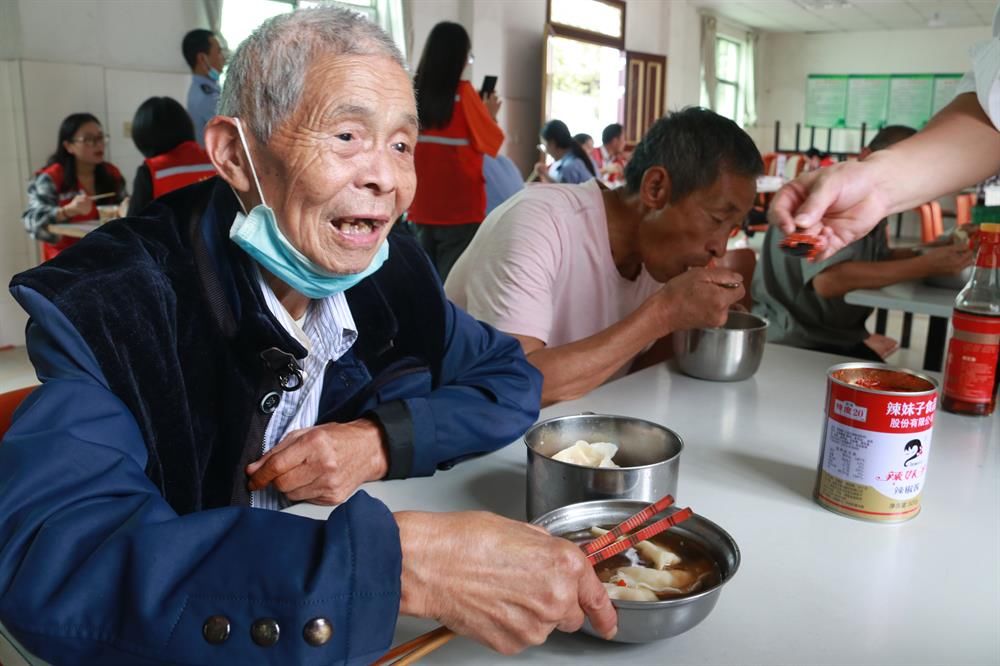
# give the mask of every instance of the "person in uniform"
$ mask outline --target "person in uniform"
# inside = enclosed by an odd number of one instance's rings
[[[201,29],[196,29],[187,33],[182,42],[182,53],[192,72],[192,79],[187,96],[187,110],[194,124],[195,138],[199,145],[204,146],[204,130],[207,123],[215,114],[220,94],[219,78],[226,61],[218,39],[212,31]]]

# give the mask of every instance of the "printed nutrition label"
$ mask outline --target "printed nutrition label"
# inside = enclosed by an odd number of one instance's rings
[[[896,500],[904,500],[917,496],[922,488],[930,446],[930,430],[923,433],[885,433],[862,430],[828,419],[823,462],[823,468],[826,473],[840,480],[874,488],[884,496]]]

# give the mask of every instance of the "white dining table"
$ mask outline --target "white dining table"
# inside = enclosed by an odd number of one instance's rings
[[[929,315],[929,320],[923,366],[926,370],[941,371],[949,322],[954,307],[954,303],[958,290],[931,286],[918,281],[909,281],[890,285],[877,289],[861,289],[848,292],[844,296],[846,303],[887,310],[895,310],[909,313]],[[904,331],[904,338],[908,338],[908,331]],[[879,334],[885,330],[877,330]]]
[[[426,664],[668,664],[672,666],[746,664],[811,666],[870,665],[997,665],[1000,656],[1000,417],[962,417],[938,411],[920,515],[904,524],[875,524],[834,514],[817,505],[812,497],[824,418],[826,369],[846,358],[768,344],[760,371],[747,381],[719,383],[689,378],[662,364],[609,383],[581,399],[552,406],[542,411],[541,419],[587,411],[641,417],[674,429],[684,440],[677,500],[727,529],[742,550],[742,567],[723,589],[717,607],[703,623],[674,639],[638,645],[610,643],[580,634],[554,633],[545,644],[505,658],[461,636],[424,658]],[[367,484],[364,489],[394,510],[488,510],[523,520],[525,513],[526,455],[522,440],[499,451],[425,478]],[[408,640],[436,626],[431,621],[400,617],[393,644]],[[322,520],[331,509],[301,503],[290,511]]]

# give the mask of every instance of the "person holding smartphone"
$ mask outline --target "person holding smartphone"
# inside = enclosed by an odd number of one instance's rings
[[[414,81],[418,102],[418,114],[421,128],[414,154],[415,165],[419,186],[407,217],[414,223],[419,239],[444,282],[452,266],[471,241],[485,216],[487,196],[483,167],[484,156],[496,157],[504,139],[504,133],[497,124],[496,117],[501,104],[495,92],[487,90],[484,82],[483,96],[462,76],[467,66],[472,63],[471,42],[465,29],[457,23],[441,22],[432,29],[423,52]]]

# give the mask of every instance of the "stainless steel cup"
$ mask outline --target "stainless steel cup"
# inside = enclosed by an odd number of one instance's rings
[[[656,423],[625,416],[581,414],[552,419],[536,424],[524,436],[527,452],[527,515],[528,521],[559,507],[590,500],[611,499],[634,499],[652,502],[667,494],[676,495],[680,455],[684,444],[678,434]],[[578,440],[615,443],[620,448],[613,461],[622,468],[591,468],[551,459],[556,453],[574,444]]]

